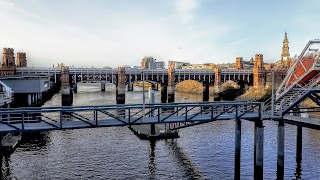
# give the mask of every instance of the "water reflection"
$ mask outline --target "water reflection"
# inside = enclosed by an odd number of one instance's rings
[[[196,167],[192,161],[184,152],[182,148],[178,145],[176,140],[168,140],[167,139],[166,144],[171,152],[172,151],[173,156],[177,161],[179,165],[183,167],[184,170],[186,175],[192,179],[206,179],[202,177],[201,173]]]
[[[1,179],[10,179],[12,178],[8,178],[10,177],[12,173],[11,172],[11,168],[10,163],[11,163],[10,159],[10,155],[5,155],[7,156],[0,156],[1,162],[1,176],[0,174]]]
[[[150,178],[148,178],[152,180],[157,178],[155,178],[156,167],[155,158],[155,151],[156,141],[154,140],[150,140],[149,156],[150,161],[149,162],[148,166],[150,173]]]

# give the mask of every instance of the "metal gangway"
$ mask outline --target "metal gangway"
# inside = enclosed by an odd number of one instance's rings
[[[193,125],[201,124],[219,120],[232,120],[239,119],[256,120],[261,121],[261,111],[262,103],[256,102],[236,101],[234,102],[214,102],[192,103],[151,104],[144,105],[140,104],[115,105],[101,106],[48,107],[16,108],[4,108],[0,109],[1,118],[0,121],[0,133],[15,132],[24,132],[43,131],[69,129],[104,127],[117,126],[126,126],[143,124],[178,123],[187,127]]]
[[[319,50],[320,46],[320,40],[310,40],[306,45],[297,60],[292,67],[288,70],[287,75],[278,88],[272,104],[272,96],[264,105],[264,110],[270,112],[275,117],[282,117],[291,110],[295,107],[302,101],[309,97],[314,101],[319,104],[320,96],[316,94],[320,91],[319,87],[320,83],[320,54]]]
[[[6,85],[1,81],[0,82],[0,105],[1,107],[9,104],[13,101],[14,94],[11,88]]]

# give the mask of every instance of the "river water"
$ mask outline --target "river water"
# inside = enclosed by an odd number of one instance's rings
[[[176,140],[162,140],[154,142],[139,139],[126,127],[115,127],[44,132],[26,135],[18,148],[10,155],[1,157],[2,161],[1,175],[2,179],[233,179],[234,173],[234,121],[219,121],[186,128],[179,131],[180,138]],[[303,128],[302,162],[296,155],[297,126],[285,125],[285,179],[319,179],[320,169],[320,131]],[[106,92],[100,92],[100,84],[79,84],[78,91],[74,98],[74,105],[102,105],[115,104],[115,86],[107,83]],[[272,121],[265,121],[264,140],[264,179],[276,179],[277,160],[277,123]],[[241,174],[241,179],[253,179],[253,141],[254,123],[247,121],[242,121]],[[138,91],[126,92],[126,103],[142,103],[142,93],[138,86],[133,88]],[[181,93],[176,93],[176,102],[183,102],[202,101],[202,95],[193,95]],[[44,106],[61,106],[61,94],[56,94],[50,101],[46,102]],[[155,92],[156,98],[156,103],[160,103],[160,92]]]

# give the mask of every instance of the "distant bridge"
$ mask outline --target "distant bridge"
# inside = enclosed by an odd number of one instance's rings
[[[223,83],[229,80],[237,82],[239,81],[244,82],[247,84],[253,85],[253,71],[245,69],[238,70],[228,69],[223,69],[219,71],[215,71],[214,69],[175,69],[175,75],[174,80],[176,84],[185,80],[194,80],[200,82],[207,82],[211,85],[214,85],[215,81],[215,74],[220,74],[220,82]],[[119,72],[117,68],[113,69],[99,68],[69,68],[69,72],[70,78],[73,82],[88,81],[106,81],[112,83],[117,84]],[[143,81],[143,73],[145,76],[145,81],[148,81],[161,84],[166,84],[168,81],[168,69],[136,69],[127,68],[125,71],[125,83],[129,84],[136,81]],[[56,81],[60,79],[61,73],[61,68],[52,68],[30,67],[16,67],[16,74],[27,75],[50,75],[54,77]]]

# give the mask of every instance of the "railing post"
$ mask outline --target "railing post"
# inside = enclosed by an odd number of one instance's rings
[[[131,109],[129,107],[128,112],[128,122],[130,125],[131,121]]]
[[[187,104],[185,107],[185,120],[186,122],[188,118],[187,117]]]
[[[236,114],[236,118],[238,121],[238,105],[235,105]]]
[[[160,117],[161,113],[160,112],[160,108],[158,106],[158,122],[160,122]]]
[[[22,130],[24,130],[24,113],[22,113]]]
[[[214,106],[212,104],[211,111],[211,120],[213,120],[214,108]]]
[[[62,129],[62,118],[63,120],[62,114],[62,110],[60,110],[60,129]]]
[[[96,109],[94,112],[94,119],[96,122],[96,126],[98,126],[98,114]]]

